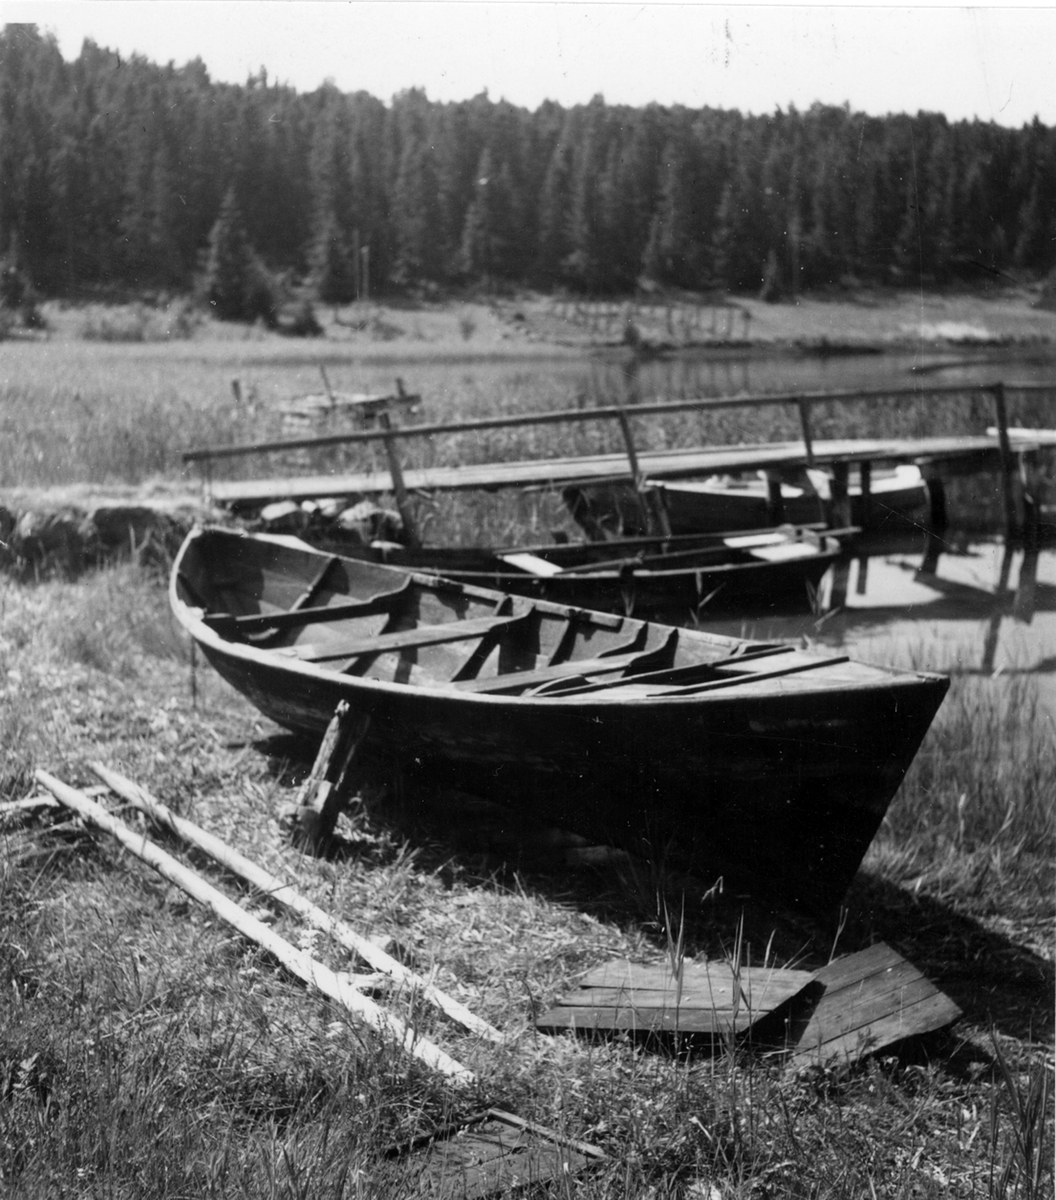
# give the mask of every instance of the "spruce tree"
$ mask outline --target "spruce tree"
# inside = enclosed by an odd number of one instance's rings
[[[234,189],[230,188],[225,197],[217,220],[210,233],[205,285],[206,298],[220,319],[233,321],[263,319],[270,325],[275,325],[277,318],[274,291],[263,267],[259,262],[246,233]]]

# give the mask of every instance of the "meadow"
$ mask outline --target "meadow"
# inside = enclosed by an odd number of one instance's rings
[[[689,886],[648,865],[615,861],[572,867],[544,850],[531,821],[464,797],[410,796],[384,779],[372,780],[338,826],[346,853],[327,861],[294,850],[282,820],[314,751],[284,735],[192,658],[168,613],[163,574],[135,561],[75,579],[22,584],[0,576],[0,804],[33,794],[36,767],[84,788],[97,782],[87,764],[102,759],[365,932],[393,938],[422,972],[508,1035],[501,1049],[476,1039],[403,994],[387,1001],[479,1076],[468,1090],[444,1082],[282,974],[271,960],[108,841],[56,809],[6,814],[0,825],[0,1187],[13,1200],[59,1197],[414,1197],[418,1187],[378,1150],[489,1105],[502,1107],[606,1151],[601,1167],[539,1189],[552,1196],[677,1198],[1042,1197],[1052,1194],[1054,728],[1029,676],[958,676],[840,912],[824,923]],[[388,390],[397,372],[429,401],[429,420],[585,404],[583,376],[536,348],[483,384],[453,340],[440,362],[372,362],[373,350],[326,342],[308,345],[256,335],[141,342],[72,337],[0,346],[0,473],[7,496],[72,485],[195,488],[178,457],[188,445],[266,436],[273,401],[319,387],[320,362],[343,388]],[[958,1003],[966,1015],[948,1036],[850,1067],[787,1075],[779,1062],[728,1042],[715,1053],[538,1035],[531,1020],[590,966],[617,956],[660,962],[679,944],[687,955],[812,967],[881,939],[897,948]],[[468,500],[433,516],[433,530],[463,537],[547,528],[561,516],[540,494],[499,511]],[[570,438],[539,429],[517,440],[439,441],[417,451],[441,460],[570,451]],[[186,857],[233,897],[339,969],[353,969],[336,946],[313,937],[192,855]],[[655,437],[752,437],[715,413],[712,426],[665,425]],[[898,665],[927,666],[928,647],[892,642],[875,653]],[[950,419],[923,404],[887,406],[893,422]],[[231,377],[254,384],[256,410],[233,401]]]

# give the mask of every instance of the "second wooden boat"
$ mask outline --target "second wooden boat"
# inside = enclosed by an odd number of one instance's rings
[[[681,622],[717,613],[759,616],[808,610],[824,574],[841,554],[840,537],[804,525],[743,532],[630,538],[615,541],[537,545],[505,550],[467,547],[411,547],[378,540],[365,545],[355,537],[343,537],[334,526],[302,535],[312,546],[353,557],[437,575],[465,583],[582,607]]]
[[[752,529],[773,523],[772,504],[766,480],[761,473],[750,476],[711,476],[696,480],[650,481],[650,486],[662,503],[673,534],[712,533],[731,528]],[[848,487],[851,523],[867,532],[902,532],[923,527],[928,497],[920,470],[912,464],[902,464],[887,470],[877,470],[871,479],[869,501],[865,503],[857,465],[852,467]],[[563,495],[574,517],[590,536],[620,537],[641,532],[641,506],[630,484],[599,484],[565,487]],[[801,524],[826,521],[830,518],[831,481],[825,472],[810,469],[797,480],[780,483],[782,519]]]
[[[436,786],[454,786],[531,811],[537,817],[724,884],[820,911],[839,904],[948,687],[945,677],[855,663],[839,653],[747,641],[541,601],[319,552],[299,541],[207,528],[191,532],[174,563],[170,596],[175,615],[220,674],[265,714],[289,729],[320,736],[341,699],[370,723],[362,751],[388,769],[398,769]]]

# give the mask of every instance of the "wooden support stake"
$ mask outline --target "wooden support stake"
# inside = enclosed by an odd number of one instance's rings
[[[338,705],[325,733],[313,766],[298,794],[295,821],[295,841],[317,853],[324,850],[332,834],[337,817],[348,795],[356,753],[369,728],[370,720],[368,715],[360,713],[353,714],[347,702],[342,700]]]
[[[831,483],[831,503],[829,524],[835,527],[845,527],[851,525],[851,519],[849,489],[849,464],[845,461],[838,461],[833,464],[833,471]]]
[[[34,775],[55,797],[96,827],[111,834],[128,850],[186,893],[205,905],[242,934],[271,953],[286,969],[336,1002],[383,1035],[395,1039],[403,1049],[436,1070],[460,1083],[476,1082],[473,1073],[449,1056],[435,1044],[418,1035],[403,1021],[360,993],[346,978],[292,945],[245,911],[183,864],[114,817],[90,798],[39,768]]]
[[[798,407],[807,463],[808,467],[813,468],[815,464],[812,433],[810,421],[810,403],[806,398],[800,397],[795,401]]]
[[[860,511],[858,515],[858,521],[863,529],[869,529],[871,526],[873,510],[872,484],[872,463],[866,459],[859,464],[860,496]]]
[[[383,411],[378,414],[379,423],[384,434],[384,446],[397,505],[403,524],[407,545],[412,548],[419,548],[420,544],[414,518],[395,446],[395,436],[393,432],[389,412]]]
[[[1020,518],[1020,506],[1017,495],[1017,477],[1015,467],[1015,457],[1012,451],[1008,431],[1007,409],[1004,384],[999,382],[993,385],[991,389],[994,397],[997,428],[998,432],[1003,505],[1007,538],[1011,541],[1017,540],[1022,530],[1023,522]]]
[[[617,396],[616,404],[618,421],[623,438],[633,480],[636,498],[644,533],[650,536],[670,536],[670,529],[665,534],[666,514],[662,520],[657,515],[661,502],[658,497],[648,497],[644,474],[641,470],[628,417],[621,399]],[[636,388],[638,363],[634,361],[629,368],[629,383]]]
[[[459,1002],[437,988],[342,921],[331,917],[305,897],[227,845],[220,839],[174,813],[159,800],[130,780],[98,763],[92,763],[91,768],[113,792],[139,809],[153,820],[211,857],[220,865],[238,876],[268,899],[289,909],[357,955],[377,971],[410,988],[469,1030],[493,1042],[501,1043],[504,1037],[499,1031],[472,1013]]]
[[[767,523],[773,526],[782,524],[784,519],[784,505],[780,472],[766,471],[765,476],[767,488]]]

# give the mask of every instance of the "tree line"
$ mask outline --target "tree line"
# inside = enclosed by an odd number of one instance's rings
[[[526,284],[598,295],[627,293],[645,280],[665,288],[751,290],[776,300],[797,290],[841,283],[939,283],[989,273],[1045,274],[1056,265],[1056,132],[1038,121],[1018,129],[924,113],[873,117],[822,104],[762,117],[709,108],[609,105],[601,97],[569,108],[548,101],[533,111],[482,95],[457,103],[430,102],[422,90],[404,91],[387,104],[362,91],[345,94],[330,82],[304,95],[260,72],[241,85],[214,82],[199,59],[180,67],[120,56],[87,40],[75,61],[65,62],[54,40],[31,25],[7,25],[0,33],[0,253],[46,294],[102,285],[179,290],[190,288],[231,240],[265,271],[308,285],[324,301],[343,302],[365,291],[482,282],[495,286]]]

